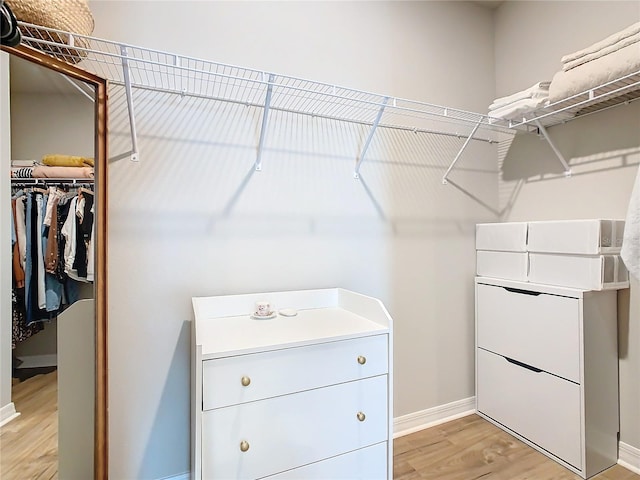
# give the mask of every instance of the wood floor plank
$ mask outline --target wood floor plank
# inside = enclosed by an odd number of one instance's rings
[[[579,476],[477,415],[470,415],[463,418],[401,437],[394,440],[394,480],[582,480]],[[640,476],[616,464],[615,466],[595,476],[591,480],[640,480]]]
[[[394,439],[394,480],[580,480],[580,477],[477,415],[470,415],[456,420]],[[0,479],[5,480],[57,480],[57,376],[55,372],[47,375],[40,375],[14,386],[13,400],[22,415],[0,429]],[[591,480],[640,480],[640,476],[617,465],[596,476]]]
[[[57,409],[57,371],[44,375],[38,375],[16,384],[12,385],[12,400],[20,416],[0,428],[0,479],[5,480],[57,480],[57,475],[58,422]]]

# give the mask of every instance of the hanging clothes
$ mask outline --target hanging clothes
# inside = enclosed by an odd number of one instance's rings
[[[12,309],[12,350],[19,343],[29,338],[40,331],[45,327],[40,323],[34,323],[28,326],[25,319],[26,314],[24,297],[25,287],[24,257],[20,251],[20,244],[25,245],[26,239],[21,237],[25,236],[25,227],[19,222],[24,220],[24,199],[22,195],[21,191],[11,199],[12,211],[13,216],[11,225],[12,239]]]
[[[80,299],[80,284],[92,282],[93,254],[92,246],[93,198],[90,191],[68,193],[53,186],[46,190],[35,188],[29,191],[17,191],[12,198],[12,243],[14,290],[15,303],[13,310],[15,341],[19,342],[41,329],[43,321],[54,319],[64,308]]]

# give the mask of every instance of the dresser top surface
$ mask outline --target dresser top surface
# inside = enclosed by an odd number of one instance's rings
[[[202,359],[209,359],[312,344],[386,333],[390,331],[388,327],[340,307],[328,307],[303,310],[299,310],[297,316],[289,317],[279,315],[271,319],[256,319],[247,315],[200,319],[196,322],[196,343],[202,346]]]
[[[193,340],[195,348],[201,347],[201,359],[215,358],[346,339],[392,332],[392,319],[381,301],[375,298],[340,288],[327,289],[202,297],[194,297],[192,301],[194,307]],[[268,301],[277,313],[282,309],[295,309],[298,315],[290,317],[279,315],[269,319],[256,319],[251,316],[258,301]]]

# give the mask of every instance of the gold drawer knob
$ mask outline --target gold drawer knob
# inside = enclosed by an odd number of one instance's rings
[[[363,422],[364,421],[366,417],[364,413],[362,412],[358,412],[357,415],[357,419],[361,422]]]
[[[246,387],[250,385],[251,381],[250,377],[246,376],[243,376],[241,379],[241,384]]]
[[[240,445],[240,449],[242,452],[246,452],[248,451],[250,446],[248,442],[246,441],[241,441]]]
[[[358,356],[357,359],[358,363],[362,365],[364,365],[366,362],[366,357],[362,356]]]

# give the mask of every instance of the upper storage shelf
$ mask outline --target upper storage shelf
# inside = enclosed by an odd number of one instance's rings
[[[131,87],[259,107],[264,107],[267,94],[270,90],[269,108],[274,110],[383,127],[467,136],[471,128],[479,124],[477,139],[496,141],[488,134],[483,136],[481,132],[501,131],[510,133],[513,128],[506,123],[490,121],[487,115],[323,83],[164,52],[91,37],[87,37],[24,23],[19,23],[23,35],[23,44],[46,51],[56,57],[79,66],[109,80],[113,84],[124,85],[130,81]],[[529,130],[525,124],[521,129]]]
[[[534,125],[538,122],[547,127],[563,123],[576,118],[634,101],[640,99],[640,70],[634,72],[599,85],[543,107],[539,108],[527,115],[521,121],[508,121],[505,125],[513,128],[520,129],[526,125]]]
[[[126,84],[127,69],[133,87],[261,107],[264,106],[267,89],[272,88],[270,108],[282,111],[370,125],[374,124],[379,113],[383,110],[378,126],[467,136],[465,131],[456,130],[455,126],[478,126],[480,130],[505,131],[511,130],[537,132],[536,120],[548,127],[600,110],[638,99],[640,95],[640,71],[635,72],[538,109],[519,121],[496,119],[484,114],[394,97],[210,61],[79,35],[20,22],[24,44],[43,50],[72,64],[81,63],[82,67],[118,85]],[[442,129],[442,123],[454,126]]]
[[[131,160],[139,159],[132,88],[136,88],[255,107],[263,113],[255,169],[261,171],[261,158],[270,110],[358,124],[370,129],[355,161],[354,177],[359,179],[359,170],[377,128],[396,129],[420,133],[454,136],[465,141],[442,178],[443,183],[471,141],[497,143],[519,132],[543,134],[563,165],[567,176],[571,173],[568,164],[549,138],[545,128],[597,111],[640,99],[640,71],[616,79],[541,108],[516,121],[493,118],[484,114],[374,93],[174,54],[56,30],[19,22],[25,45],[42,50],[71,64],[76,64],[116,85],[124,85],[127,97],[132,141]]]

